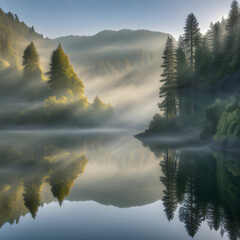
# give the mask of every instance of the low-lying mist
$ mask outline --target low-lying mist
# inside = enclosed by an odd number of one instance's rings
[[[15,112],[19,111],[25,114],[30,110],[35,110],[41,114],[41,107],[45,103],[35,99],[34,91],[41,89],[39,93],[43,99],[48,97],[48,89],[47,82],[48,78],[46,74],[49,70],[50,59],[52,52],[57,46],[60,43],[68,56],[76,72],[83,82],[85,89],[85,96],[93,103],[97,94],[104,102],[113,106],[114,112],[114,117],[105,123],[105,127],[114,128],[123,127],[145,128],[152,117],[158,110],[159,86],[162,58],[161,58],[166,39],[169,35],[147,31],[137,31],[123,30],[118,32],[110,31],[105,31],[91,37],[85,37],[71,36],[54,40],[46,39],[36,39],[34,42],[40,57],[40,63],[43,74],[43,78],[42,82],[35,81],[24,83],[24,86],[18,83],[21,76],[21,66],[12,70],[2,64],[1,71],[2,81],[0,82],[1,88],[1,95],[0,99],[2,107],[0,117],[8,113],[12,114],[11,120],[14,125]],[[29,43],[26,41],[22,41],[21,46],[22,52]],[[32,93],[32,96],[26,96],[28,91]],[[64,122],[60,123],[63,127]]]

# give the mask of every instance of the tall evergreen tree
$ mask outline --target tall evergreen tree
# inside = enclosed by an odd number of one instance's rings
[[[176,52],[176,79],[177,87],[179,88],[186,87],[189,85],[190,75],[189,67],[187,61],[186,56],[182,47],[179,46],[179,47]]]
[[[164,52],[163,59],[164,61],[162,67],[163,67],[162,80],[159,81],[163,83],[163,84],[160,89],[160,93],[159,94],[160,98],[164,98],[161,104],[159,104],[159,108],[164,112],[164,116],[166,117],[168,121],[170,121],[174,120],[177,116],[177,101],[175,92],[176,84],[176,59],[175,50],[173,44],[173,39],[169,37],[168,37],[165,50]]]
[[[210,36],[212,51],[213,51],[213,55],[215,56],[221,51],[222,47],[222,38],[223,30],[220,22],[216,22],[218,23],[213,24],[211,28],[211,34],[210,32],[211,36]]]
[[[39,57],[35,46],[33,42],[31,42],[26,48],[24,52],[23,59],[23,63],[22,61],[23,67],[23,76],[24,80],[30,80],[41,79],[42,75],[42,71],[40,66]]]
[[[187,17],[184,29],[184,39],[187,53],[190,64],[191,70],[191,84],[192,88],[195,88],[194,67],[195,57],[196,48],[200,43],[201,36],[200,32],[199,23],[193,13],[191,13]]]
[[[214,24],[213,24],[211,29],[210,36],[210,40],[211,44],[210,44],[212,51],[212,63],[211,67],[212,67],[211,71],[214,72],[214,81],[216,78],[216,80],[220,78],[222,74],[224,68],[223,63],[224,65],[223,50],[223,34],[224,32],[222,26],[225,26],[218,22]]]
[[[238,30],[240,22],[240,12],[239,5],[237,0],[233,0],[232,5],[231,3],[231,8],[229,12],[227,20],[227,24],[226,27],[228,32],[236,32]]]
[[[238,52],[240,49],[239,45],[240,41],[240,36],[239,32],[240,28],[240,11],[238,1],[234,0],[233,0],[228,16],[226,26],[227,33],[225,43],[225,49],[224,47],[225,55],[225,64],[227,67],[226,71],[231,72],[235,71],[238,67],[238,63],[240,58]]]
[[[202,84],[206,84],[206,86],[209,82],[209,73],[211,72],[212,60],[212,55],[208,46],[207,40],[205,37],[202,42],[197,46],[195,56],[195,74],[199,81],[198,85]]]
[[[70,62],[69,58],[65,53],[62,48],[60,44],[57,49],[53,51],[51,58],[50,69],[49,74],[48,72],[49,78],[49,82],[48,80],[49,86],[51,91],[58,96],[65,94],[70,90],[73,94],[73,95],[77,97],[81,97],[84,93],[84,86],[82,82],[78,77],[73,68]]]

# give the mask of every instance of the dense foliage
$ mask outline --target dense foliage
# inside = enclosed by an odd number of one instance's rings
[[[239,150],[240,136],[240,96],[238,95],[227,100],[218,100],[213,104],[207,108],[206,107],[205,114],[207,121],[207,123],[202,135],[205,138],[208,133],[210,136],[214,135],[214,146],[218,147],[219,146],[229,149],[233,148]]]
[[[238,1],[233,0],[227,19],[223,19],[215,24],[211,23],[209,31],[203,36],[200,32],[198,20],[193,13],[188,15],[184,29],[184,35],[179,37],[178,45],[175,49],[172,43],[168,39],[163,57],[164,61],[162,79],[163,84],[160,88],[160,95],[161,103],[159,104],[162,116],[156,114],[150,124],[149,128],[145,133],[165,134],[167,133],[172,134],[174,129],[175,133],[184,132],[189,134],[189,126],[196,130],[202,129],[200,135],[202,139],[214,140],[215,145],[227,148],[236,148],[239,150],[240,139],[239,120],[240,116],[239,101],[239,96],[235,96],[240,90],[240,9]],[[167,122],[174,119],[175,128]],[[219,97],[220,100],[215,100]]]

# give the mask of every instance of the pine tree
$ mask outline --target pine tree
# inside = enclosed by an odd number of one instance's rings
[[[177,61],[176,68],[176,80],[177,86],[178,88],[187,87],[189,84],[189,75],[190,77],[189,69],[190,71],[187,61],[186,56],[182,47],[180,47],[177,49],[176,56],[176,63]]]
[[[215,74],[215,79],[219,79],[221,76],[222,70],[224,69],[223,64],[224,64],[223,53],[223,35],[224,31],[223,30],[222,25],[220,22],[216,22],[218,23],[213,24],[211,29],[210,36],[210,44],[212,51],[212,72],[216,73]]]
[[[48,80],[49,86],[51,91],[58,96],[61,96],[65,94],[70,90],[73,94],[75,96],[81,97],[84,93],[84,86],[82,82],[78,77],[73,68],[70,62],[69,58],[65,53],[62,48],[60,44],[57,49],[53,51],[51,58],[50,69],[49,74],[48,72],[49,78],[49,82]]]
[[[234,32],[236,32],[238,30],[240,22],[240,12],[239,5],[237,0],[233,0],[232,4],[231,5],[231,9],[230,9],[228,17],[227,22],[226,28],[229,33]]]
[[[175,91],[176,85],[176,59],[175,52],[173,44],[173,39],[169,37],[168,38],[163,57],[164,61],[162,67],[163,67],[162,80],[159,81],[163,83],[163,84],[160,89],[160,93],[159,94],[160,98],[164,98],[161,104],[159,104],[159,108],[164,112],[164,116],[166,117],[168,121],[170,121],[174,120],[177,116],[177,103]]]
[[[210,38],[211,42],[212,52],[213,50],[213,55],[215,56],[221,51],[222,47],[222,38],[223,30],[221,26],[221,24],[222,23],[218,22],[214,24],[213,24],[211,28]]]
[[[202,84],[204,80],[207,85],[208,83],[208,76],[212,69],[211,70],[212,62],[212,56],[210,50],[208,46],[207,40],[205,37],[201,43],[200,43],[196,49],[195,58],[195,72],[196,78],[197,76],[200,81],[198,82]]]
[[[40,66],[39,57],[35,46],[33,42],[31,42],[26,48],[24,52],[23,59],[23,63],[22,61],[23,67],[23,76],[24,80],[29,80],[33,81],[34,80],[38,80],[42,78],[42,71]]]
[[[195,87],[194,69],[195,55],[196,49],[197,47],[200,43],[201,36],[200,31],[199,24],[194,14],[192,13],[188,15],[184,29],[185,33],[184,34],[184,39],[187,53],[190,64],[191,70],[191,85],[194,90]]]
[[[30,32],[31,34],[35,33],[35,29],[32,25],[32,27],[30,27]]]
[[[15,13],[15,21],[19,23],[19,19],[17,15]]]
[[[238,51],[239,51],[240,36],[239,34],[240,24],[240,11],[238,2],[235,0],[233,0],[230,11],[229,12],[226,25],[227,36],[226,37],[224,49],[225,55],[225,64],[227,67],[226,71],[230,72],[234,72],[238,67],[239,57]]]

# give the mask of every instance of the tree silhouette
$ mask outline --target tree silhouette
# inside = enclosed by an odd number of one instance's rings
[[[238,240],[240,235],[240,212],[239,208],[240,184],[240,173],[239,154],[224,154],[217,152],[216,153],[197,151],[185,150],[177,150],[178,156],[176,158],[176,151],[173,146],[169,146],[165,144],[148,141],[144,142],[144,146],[148,146],[153,153],[159,158],[163,155],[163,160],[160,164],[163,175],[160,179],[165,187],[164,194],[162,201],[165,208],[164,210],[169,221],[173,219],[176,206],[180,203],[179,214],[179,220],[184,223],[187,232],[189,236],[194,237],[202,223],[206,221],[211,230],[220,231],[221,235],[227,234],[229,240]]]
[[[236,32],[238,30],[240,23],[240,12],[239,5],[237,0],[233,0],[231,6],[231,8],[228,15],[226,27],[227,31],[231,33],[232,32]]]
[[[214,229],[216,231],[220,230],[218,229],[223,229],[222,222],[223,224],[223,219],[224,215],[223,210],[218,204],[214,203],[215,204],[210,204],[208,208],[207,219],[208,224],[210,228],[210,229]]]
[[[225,56],[225,63],[228,68],[227,70],[231,72],[237,69],[238,69],[240,60],[240,55],[238,52],[240,49],[239,45],[240,41],[240,35],[239,31],[240,25],[240,11],[238,1],[234,0],[233,0],[230,11],[229,12],[226,25],[227,34],[225,42],[224,50]]]
[[[200,31],[199,24],[194,14],[192,13],[187,17],[184,29],[184,39],[186,50],[190,64],[191,70],[191,85],[193,89],[194,89],[196,85],[194,76],[194,72],[195,56],[196,49],[200,43],[201,36]]]
[[[186,56],[184,51],[180,46],[177,50],[176,55],[176,63],[177,61],[176,70],[176,83],[178,88],[188,87],[189,83],[189,76],[190,76],[189,72],[189,68],[187,62]]]
[[[177,116],[177,103],[175,91],[176,85],[176,59],[174,47],[172,38],[168,37],[163,57],[164,61],[162,67],[163,67],[162,80],[159,81],[163,83],[163,84],[160,89],[160,93],[159,94],[160,98],[164,98],[161,104],[159,104],[159,108],[164,112],[164,115],[168,121],[170,121],[174,120]]]
[[[190,63],[191,77],[191,86],[192,90],[196,88],[196,83],[194,75],[195,69],[195,56],[196,50],[200,43],[201,36],[200,31],[199,24],[194,14],[192,13],[187,17],[184,29],[184,39],[187,56]],[[195,97],[193,92],[192,91],[191,102],[192,106],[191,107],[191,112],[192,120],[196,119],[195,118]]]

